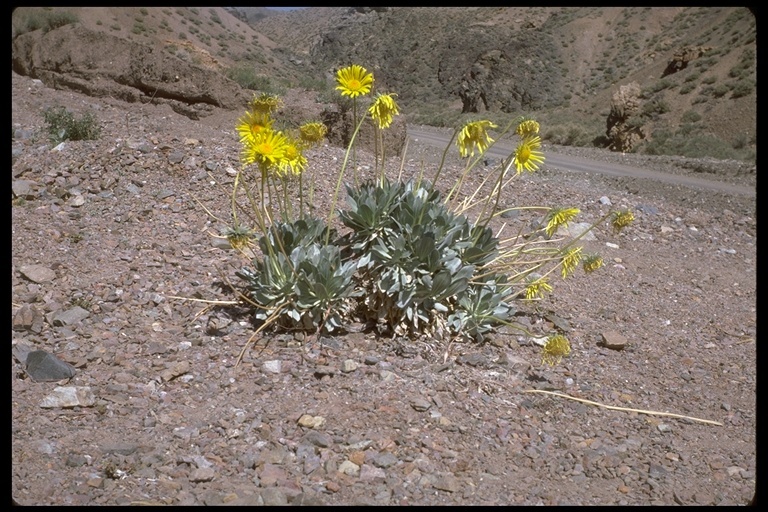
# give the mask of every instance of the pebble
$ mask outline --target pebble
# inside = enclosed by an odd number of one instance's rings
[[[437,489],[449,492],[457,492],[460,488],[460,482],[455,476],[451,475],[438,476],[433,483],[433,487]]]
[[[271,361],[266,361],[262,364],[262,368],[265,373],[277,374],[281,373],[282,367],[282,360],[269,360]]]
[[[382,479],[382,480],[386,478],[386,474],[383,469],[367,464],[363,464],[360,468],[360,473],[359,478],[363,481],[371,481],[377,479]]]
[[[358,367],[358,365],[354,360],[348,359],[342,362],[341,370],[343,373],[347,373],[354,372]]]
[[[339,465],[338,470],[340,472],[352,476],[356,476],[359,474],[360,466],[348,460],[345,460]]]
[[[320,428],[325,424],[326,420],[323,416],[312,416],[308,414],[304,414],[299,418],[298,423],[300,426],[313,429]]]
[[[423,412],[428,410],[432,405],[430,401],[420,397],[418,397],[411,400],[411,407],[417,411]]]
[[[208,467],[201,468],[197,468],[191,472],[188,479],[192,482],[207,482],[213,480],[215,472],[212,468]]]

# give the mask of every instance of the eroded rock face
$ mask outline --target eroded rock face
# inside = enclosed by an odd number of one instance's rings
[[[689,62],[703,56],[708,51],[712,49],[711,47],[697,46],[692,47],[686,46],[677,50],[669,61],[667,66],[662,74],[662,77],[675,73],[686,68]]]
[[[13,40],[12,51],[12,67],[17,73],[39,79],[48,86],[60,89],[69,89],[93,96],[110,96],[130,102],[151,101],[168,104],[177,112],[195,120],[212,113],[214,107],[232,109],[244,107],[251,98],[240,86],[217,72],[181,60],[158,48],[148,46],[107,34],[90,30],[79,25],[67,25],[45,33],[41,30],[25,33]]]
[[[630,122],[630,118],[640,111],[641,103],[641,89],[636,81],[629,84],[620,86],[618,91],[612,96],[611,109],[607,121],[606,136],[611,140],[610,149],[614,151],[629,152],[646,137],[641,127]]]
[[[329,143],[343,147],[347,147],[355,129],[352,110],[343,112],[334,106],[321,113],[321,121],[327,126],[328,130],[326,137]],[[382,131],[384,157],[401,156],[407,136],[406,122],[401,114],[394,117],[392,124]],[[372,153],[376,153],[376,127],[369,117],[364,123],[356,138],[356,144]],[[378,155],[382,154],[380,148]]]

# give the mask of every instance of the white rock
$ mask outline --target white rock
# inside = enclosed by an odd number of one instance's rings
[[[40,407],[47,408],[67,408],[79,406],[84,407],[94,406],[95,402],[95,398],[90,387],[71,386],[69,387],[58,387],[54,388],[53,392],[44,398],[40,403]]]
[[[263,362],[262,368],[266,373],[279,374],[282,368],[282,364],[281,360],[271,360]]]

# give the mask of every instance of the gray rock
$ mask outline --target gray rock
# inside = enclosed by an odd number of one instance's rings
[[[330,447],[333,443],[332,437],[325,433],[314,430],[310,430],[304,437],[305,441],[313,445],[318,447],[325,448]]]
[[[374,458],[373,463],[376,467],[386,468],[391,466],[397,463],[398,459],[395,455],[389,452],[385,452],[379,454]]]
[[[121,441],[107,441],[100,445],[100,448],[103,453],[108,454],[130,455],[136,452],[139,448],[139,444],[132,442]]]
[[[449,492],[457,492],[460,488],[460,482],[455,476],[451,475],[443,475],[445,476],[440,476],[434,481],[433,486],[437,489]]]
[[[192,482],[207,482],[212,480],[215,476],[215,472],[212,468],[208,467],[202,468],[197,468],[190,473],[189,480]]]
[[[575,223],[570,223],[566,226],[562,225],[558,228],[556,235],[572,237],[574,238],[579,236],[590,228],[591,224],[587,222],[579,222]],[[585,241],[592,241],[596,240],[596,237],[592,231],[590,231],[583,236],[580,240]]]
[[[610,200],[607,196],[603,196],[601,197],[600,197],[599,201],[601,204],[609,206],[612,205],[612,204]]]
[[[83,407],[89,407],[95,405],[95,398],[90,387],[82,387],[76,386],[74,387],[56,387],[53,392],[44,398],[40,403],[40,407],[45,408],[69,408],[78,406]]]
[[[26,367],[26,371],[33,380],[37,382],[54,381],[73,378],[76,372],[75,368],[67,363],[59,359],[54,355],[42,350],[36,350],[28,353],[25,361]]]
[[[480,353],[472,353],[470,354],[463,354],[459,356],[456,360],[459,364],[464,364],[475,367],[479,366],[483,367],[489,364],[488,358],[484,355]]]
[[[412,408],[416,410],[421,412],[426,411],[432,406],[431,402],[421,397],[416,398],[412,399],[410,404]]]
[[[377,479],[382,479],[382,480],[386,478],[386,474],[383,469],[367,464],[363,464],[360,469],[360,473],[359,477],[361,481],[371,481]]]
[[[56,274],[54,270],[44,266],[35,264],[33,265],[22,266],[20,269],[21,274],[25,276],[28,279],[36,283],[43,283],[51,281],[56,278]]]
[[[75,307],[65,311],[51,312],[49,320],[53,326],[63,326],[76,324],[91,315],[90,312],[82,307],[76,306]]]
[[[32,199],[37,197],[38,193],[37,189],[38,185],[37,183],[31,180],[14,180],[12,183],[12,192],[15,197],[19,197],[27,199]]]
[[[656,215],[658,214],[658,210],[656,207],[648,205],[637,205],[635,208],[636,210],[649,215]]]
[[[288,498],[285,492],[282,488],[278,487],[269,487],[261,490],[261,495],[265,506],[275,506],[288,505]]]
[[[34,305],[24,304],[17,312],[14,316],[12,327],[14,330],[21,331],[28,330],[39,334],[42,330],[44,319],[42,314]]]

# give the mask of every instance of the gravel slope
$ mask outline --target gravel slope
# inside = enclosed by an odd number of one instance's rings
[[[572,355],[553,368],[541,364],[540,348],[529,338],[499,331],[485,345],[381,338],[352,326],[348,334],[305,342],[299,335],[277,334],[260,339],[235,363],[254,331],[246,312],[173,297],[228,300],[233,295],[220,285],[245,263],[213,237],[225,226],[204,211],[228,220],[229,169],[238,167],[234,126],[239,113],[222,111],[198,123],[174,114],[169,107],[129,104],[46,88],[13,74],[12,338],[15,350],[24,345],[49,352],[75,367],[76,375],[66,382],[33,382],[16,356],[12,356],[12,496],[23,505],[209,504],[478,505],[746,504],[755,493],[756,373],[756,228],[754,198],[706,193],[547,169],[519,180],[504,198],[506,205],[577,205],[583,221],[596,220],[606,209],[601,197],[636,211],[636,222],[620,235],[599,231],[584,249],[603,253],[607,265],[595,274],[554,282],[555,294],[525,309],[520,321],[541,336],[561,329],[572,343]],[[67,142],[57,149],[36,136],[44,107],[61,104],[76,112],[94,109],[104,128],[99,141]],[[310,154],[318,212],[326,212],[343,149],[324,146]],[[89,388],[83,406],[46,408],[40,404],[59,386]],[[434,155],[434,148],[413,147],[402,169],[405,176],[415,175]],[[541,392],[549,391],[630,410],[614,410]],[[627,341],[624,350],[609,349],[597,342],[618,336]],[[534,218],[520,213],[506,228],[514,231]],[[451,163],[441,187],[456,181],[459,169]],[[471,187],[493,170],[488,167],[470,176]],[[717,423],[646,413],[637,410],[667,412]],[[361,166],[373,166],[372,156],[359,153]],[[387,172],[396,177],[401,162],[391,161]]]

